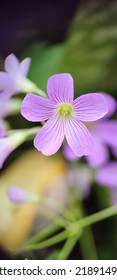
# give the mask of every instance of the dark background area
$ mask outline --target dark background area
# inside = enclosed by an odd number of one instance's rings
[[[76,11],[79,4],[84,1],[78,0],[61,0],[57,1],[53,0],[45,0],[41,1],[37,0],[25,0],[23,1],[1,1],[0,6],[0,53],[3,57],[7,56],[11,52],[18,54],[27,46],[33,41],[34,42],[38,40],[42,40],[46,41],[50,43],[57,43],[62,41],[65,39],[69,25]]]

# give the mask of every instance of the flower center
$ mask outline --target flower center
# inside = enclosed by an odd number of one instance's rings
[[[70,104],[64,103],[58,106],[58,112],[60,116],[65,116],[63,117],[67,116],[67,117],[71,116],[73,112],[73,108]]]

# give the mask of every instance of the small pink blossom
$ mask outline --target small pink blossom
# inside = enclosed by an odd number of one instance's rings
[[[33,94],[27,94],[23,101],[21,108],[21,113],[28,121],[36,122],[48,120],[44,125],[39,131],[34,140],[34,146],[45,155],[48,156],[53,154],[57,152],[61,146],[63,141],[65,137],[70,147],[74,153],[78,156],[88,155],[92,152],[93,148],[93,140],[91,134],[83,123],[84,122],[90,122],[95,121],[103,117],[107,112],[107,105],[105,99],[103,95],[99,93],[91,93],[83,95],[73,100],[74,94],[74,89],[73,80],[70,74],[57,74],[49,78],[47,85],[48,98],[44,98]]]
[[[31,82],[25,77],[27,76],[30,65],[31,60],[30,58],[26,58],[20,63],[14,54],[10,54],[5,60],[5,64],[4,65],[6,72],[0,72],[0,89],[1,93],[0,94],[7,96],[8,93],[8,97],[15,94],[22,92],[28,92],[31,88]]]

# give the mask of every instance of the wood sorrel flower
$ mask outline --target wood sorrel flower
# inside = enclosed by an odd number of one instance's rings
[[[92,137],[90,133],[86,127],[82,122],[94,121],[104,116],[107,112],[107,107],[105,99],[102,94],[95,93],[91,93],[83,95],[73,100],[74,92],[73,84],[73,80],[70,74],[57,74],[49,78],[47,85],[47,92],[49,98],[44,98],[31,94],[27,94],[23,101],[21,108],[21,113],[27,120],[35,122],[40,121],[48,120],[40,130],[36,136],[34,140],[34,146],[45,155],[48,156],[56,153],[61,146],[65,136],[69,145],[73,151],[77,156],[87,155],[91,153],[93,149],[93,141]]]
[[[90,165],[94,168],[97,168],[101,166],[107,162],[109,158],[109,152],[107,146],[108,145],[112,148],[114,155],[117,156],[117,152],[116,154],[117,148],[117,121],[115,120],[109,120],[108,118],[115,112],[117,105],[115,99],[107,94],[103,93],[107,103],[108,111],[107,115],[104,116],[101,120],[93,122],[93,123],[89,125],[89,129],[93,137],[94,141],[94,149],[92,153],[90,155],[86,156],[86,159]],[[70,147],[66,144],[64,147],[63,152],[64,156],[69,160],[72,161],[78,160],[78,158],[76,154],[72,151]]]
[[[31,60],[30,58],[26,58],[20,63],[14,54],[10,54],[5,60],[5,64],[4,65],[6,72],[0,72],[0,91],[2,91],[2,95],[3,94],[7,95],[8,92],[8,96],[22,92],[27,92],[31,91],[34,86],[34,84],[29,80],[25,77],[27,76],[30,65]]]

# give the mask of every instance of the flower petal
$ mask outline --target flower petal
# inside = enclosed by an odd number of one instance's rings
[[[3,165],[4,163],[4,162],[13,150],[13,146],[12,144],[7,137],[3,138],[5,137],[1,138],[0,139],[0,167],[1,169]]]
[[[88,122],[89,121],[93,121],[97,120],[101,118],[108,112],[106,100],[102,94],[98,93],[87,93],[89,94],[85,94],[77,98],[73,101],[74,110],[75,110],[77,115],[79,119],[79,120]]]
[[[108,118],[113,115],[117,108],[117,103],[115,99],[110,95],[105,93],[103,93],[104,96],[106,100],[108,109],[108,113],[104,116],[104,118]]]
[[[103,144],[95,139],[94,142],[94,149],[92,153],[86,157],[88,164],[94,168],[97,168],[101,166],[108,161],[109,157],[109,153],[107,147]]]
[[[0,93],[0,103],[3,102],[8,101],[13,94],[13,93],[9,91],[5,91],[3,89]],[[0,115],[1,115],[1,114],[0,113]]]
[[[31,58],[25,58],[20,64],[20,71],[22,75],[23,76],[27,76],[31,62]]]
[[[99,185],[104,185],[109,187],[113,187],[117,188],[117,162],[111,161],[113,162],[111,162],[107,165],[97,171],[96,178],[97,183],[101,184]]]
[[[73,79],[71,75],[66,73],[67,74],[58,74],[54,75],[48,79],[47,86],[47,91],[49,98],[57,102],[67,103],[71,103],[73,100],[74,92]]]
[[[24,117],[28,120],[33,122],[46,120],[52,116],[53,114],[54,107],[54,103],[49,99],[38,96],[34,94],[27,94],[22,103],[21,109],[21,113],[23,117]]]
[[[45,155],[48,156],[53,154],[57,152],[61,146],[64,138],[64,128],[63,124],[60,119],[59,119],[55,116],[54,116],[50,118],[46,123],[40,130],[36,136],[34,140],[34,146]]]
[[[28,193],[29,192],[25,189],[19,187],[15,185],[10,185],[7,190],[7,194],[10,201],[14,203],[19,203],[27,201]]]
[[[68,144],[66,144],[63,149],[63,154],[66,159],[70,161],[75,161],[79,159],[79,158],[76,154],[75,155],[73,151]]]
[[[5,136],[6,128],[5,130],[5,125],[2,119],[0,119],[0,138],[4,136]]]
[[[114,147],[112,146],[117,146],[117,121],[115,120],[109,120],[105,121],[107,120],[103,121],[103,122],[101,121],[96,123],[95,126],[95,131],[98,136],[101,140],[102,142],[108,145]]]
[[[66,118],[65,129],[65,135],[68,143],[70,147],[77,156],[81,157],[81,156],[90,154],[93,150],[93,141],[92,137],[90,133],[84,125],[79,121],[75,118],[70,119],[72,120],[67,120]]]
[[[5,60],[5,69],[8,73],[12,75],[15,75],[20,72],[19,71],[20,64],[18,60],[14,54],[10,54]]]
[[[13,80],[9,75],[9,74],[4,72],[0,72],[0,91],[5,90],[9,91],[12,90],[14,81]]]

